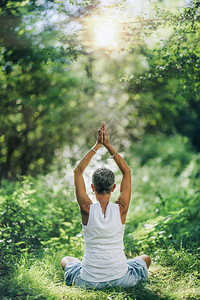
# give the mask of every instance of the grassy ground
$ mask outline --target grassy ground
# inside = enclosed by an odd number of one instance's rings
[[[46,255],[41,259],[36,259],[26,255],[22,256],[19,262],[14,265],[12,278],[4,278],[1,282],[1,292],[4,296],[3,299],[53,299],[109,299],[107,300],[116,299],[168,299],[200,299],[200,291],[199,287],[200,279],[200,272],[189,263],[195,262],[192,264],[195,265],[196,258],[192,260],[188,260],[187,254],[176,251],[177,261],[174,263],[170,262],[168,256],[163,254],[160,263],[155,262],[154,259],[149,271],[149,278],[147,282],[139,284],[133,288],[127,289],[112,289],[104,291],[87,291],[83,289],[75,288],[66,286],[63,279],[63,272],[60,267],[59,261],[63,254],[64,253],[54,253]],[[179,269],[178,266],[181,259],[183,260],[182,264],[188,268]],[[163,266],[167,264],[172,264],[168,266]]]

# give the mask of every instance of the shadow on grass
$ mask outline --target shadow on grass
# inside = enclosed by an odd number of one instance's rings
[[[133,297],[133,299],[142,300],[140,299],[144,300],[146,299],[153,300],[157,300],[161,299],[164,300],[171,299],[171,297],[162,294],[162,293],[159,289],[155,290],[155,287],[153,291],[150,288],[152,287],[150,286],[147,287],[147,286],[143,284],[138,284],[137,286],[133,288],[133,289],[130,293],[131,297]]]
[[[32,287],[30,280],[29,279],[29,284],[20,283],[16,284],[17,282],[13,278],[5,277],[0,279],[1,299],[6,300],[17,299],[15,300],[36,299],[44,300],[67,299],[99,299],[97,300],[105,299],[132,300],[130,299],[139,300],[168,300],[173,298],[169,297],[162,294],[162,292],[158,290],[156,292],[155,285],[152,291],[151,285],[147,283],[142,283],[130,288],[125,289],[121,288],[116,288],[104,289],[96,291],[70,287],[66,286],[63,282],[57,283],[54,282],[53,285],[54,292],[49,292],[49,289],[52,282],[49,282],[46,287],[46,292],[42,283],[39,288]]]
[[[172,298],[162,294],[163,293],[159,290],[155,290],[155,286],[153,290],[152,291],[151,286],[145,283],[139,283],[135,286],[130,288],[123,289],[125,288],[118,288],[112,289],[114,288],[108,289],[102,289],[102,292],[105,292],[110,295],[108,296],[111,297],[107,299],[115,299],[115,294],[117,299],[118,299],[118,295],[121,293],[124,297],[119,299],[127,299],[132,300],[130,299],[139,300],[167,300],[172,299]]]
[[[154,292],[156,291],[151,291],[145,288],[145,286],[139,285],[135,287],[130,289],[113,289],[98,291],[83,291],[82,296],[78,290],[77,295],[69,296],[69,298],[67,295],[59,297],[59,294],[57,299],[87,299],[120,299],[120,300],[124,299],[131,300],[131,299],[138,300],[168,300],[173,298],[162,295],[159,295],[160,291]],[[19,300],[32,299],[39,299],[43,300],[52,299],[56,299],[52,294],[52,296],[43,294],[42,290],[39,294],[36,290],[20,288],[19,286],[15,286],[7,282],[4,287],[1,291],[1,300],[8,300],[15,299]],[[70,290],[74,288],[69,287]]]

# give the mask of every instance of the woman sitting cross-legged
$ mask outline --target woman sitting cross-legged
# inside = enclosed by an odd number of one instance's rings
[[[124,159],[115,150],[109,143],[107,131],[104,123],[102,123],[100,128],[97,133],[97,141],[93,148],[85,155],[74,170],[74,179],[76,195],[82,218],[83,233],[85,244],[85,252],[82,261],[74,257],[65,256],[60,262],[65,273],[66,284],[82,287],[98,289],[117,286],[126,287],[134,286],[137,282],[148,279],[148,269],[151,262],[150,257],[146,255],[142,255],[132,259],[126,259],[123,249],[124,249],[123,239],[126,217],[129,205],[131,193],[131,175],[130,170]],[[96,196],[97,203],[93,204],[86,192],[83,173],[96,152],[103,144],[109,152],[122,173],[122,179],[120,187],[120,195],[115,203],[110,202],[111,193],[116,188],[114,174],[111,170],[104,168],[97,169],[93,174],[91,187]]]

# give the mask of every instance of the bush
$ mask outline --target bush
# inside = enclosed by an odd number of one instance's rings
[[[174,170],[173,174],[179,174],[186,166],[190,161],[194,153],[194,151],[188,138],[180,135],[175,135],[167,137],[162,135],[155,136],[149,135],[143,137],[142,143],[135,143],[131,145],[131,157],[129,153],[128,159],[134,156],[139,160],[140,166],[145,164],[150,165],[160,165],[163,167],[170,165]]]
[[[65,247],[70,242],[70,238],[76,236],[80,231],[80,217],[78,213],[78,208],[76,203],[68,200],[66,200],[65,206],[54,206],[51,199],[48,198],[47,195],[39,194],[39,190],[35,190],[39,187],[31,181],[31,178],[23,177],[22,181],[14,183],[3,181],[1,188],[2,195],[0,199],[1,215],[1,219],[0,228],[1,232],[0,239],[0,253],[2,265],[4,271],[12,262],[16,256],[26,251],[33,253],[35,252],[39,253],[39,250],[51,248],[61,248]]]
[[[177,250],[182,249],[195,249],[198,251],[200,236],[200,224],[198,219],[194,220],[191,222],[188,217],[188,213],[187,209],[181,209],[180,211],[174,212],[166,216],[160,216],[156,218],[149,220],[144,223],[139,225],[137,231],[127,234],[125,238],[126,250],[129,256],[135,254],[140,254],[141,252],[154,253],[159,249],[163,249],[167,250],[173,248]]]

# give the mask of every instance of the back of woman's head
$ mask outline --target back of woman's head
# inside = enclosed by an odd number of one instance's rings
[[[95,189],[98,194],[109,194],[111,191],[114,185],[115,181],[115,177],[114,173],[110,170],[106,168],[99,168],[93,173],[92,178],[92,183]]]

